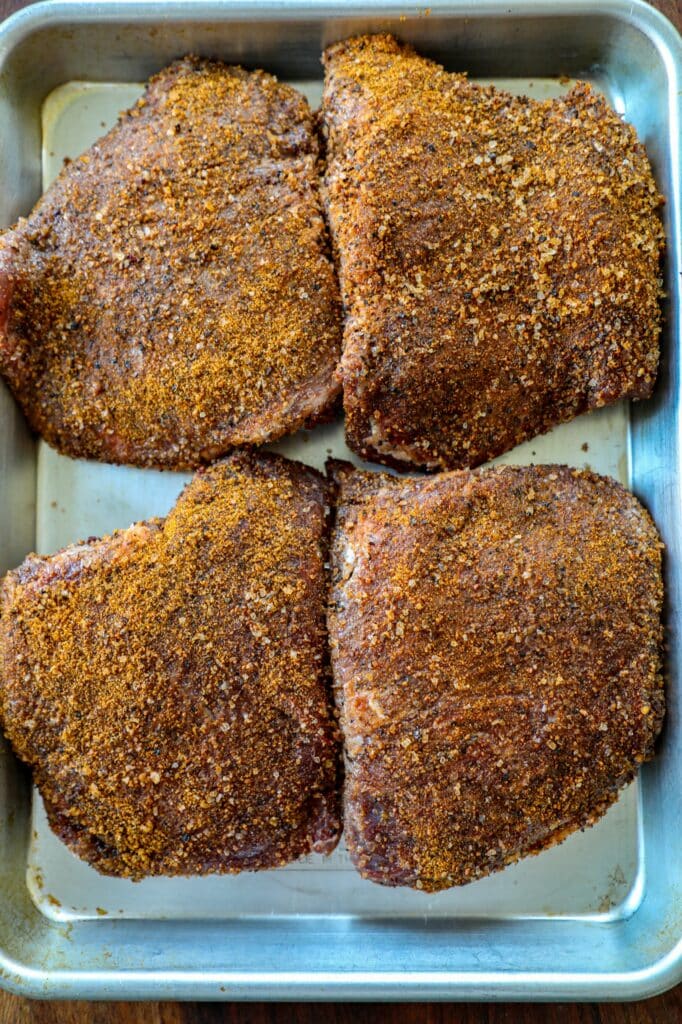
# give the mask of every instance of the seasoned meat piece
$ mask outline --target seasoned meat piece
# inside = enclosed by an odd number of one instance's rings
[[[211,461],[234,446],[268,442],[324,415],[339,392],[333,376],[340,350],[338,290],[328,247],[318,188],[318,147],[311,113],[304,97],[266,74],[187,57],[153,77],[144,96],[103,139],[65,169],[29,216],[0,238],[0,368],[34,430],[64,454],[139,465],[180,468]]]
[[[557,843],[575,830],[596,822],[651,753],[665,708],[660,670],[661,546],[654,524],[635,498],[608,478],[559,466],[507,467],[406,480],[342,471],[333,556],[334,580],[329,625],[335,686],[345,746],[345,838],[357,869],[372,881],[433,891],[471,881]]]
[[[19,757],[31,766],[54,830],[78,855],[104,873],[132,877],[252,870],[280,866],[310,851],[331,852],[340,831],[336,786],[337,740],[328,694],[325,620],[326,484],[314,470],[278,457],[237,455],[197,474],[166,519],[137,524],[106,539],[92,539],[50,557],[31,556],[4,580],[0,640],[0,707],[4,729]]]
[[[325,53],[324,125],[328,143],[325,196],[347,313],[341,368],[348,444],[363,457],[404,468],[410,463],[433,469],[475,466],[581,412],[625,398],[649,397],[657,372],[660,313],[659,253],[664,240],[656,209],[661,203],[644,150],[633,132],[586,83],[579,84],[561,99],[538,102],[472,84],[386,36],[366,36],[331,46]]]

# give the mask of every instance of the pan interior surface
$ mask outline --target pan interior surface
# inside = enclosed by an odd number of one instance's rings
[[[343,845],[329,858],[314,856],[279,870],[237,876],[146,880],[139,883],[103,877],[72,854],[50,831],[40,797],[34,793],[27,881],[32,898],[43,914],[58,921],[102,917],[200,919],[302,914],[349,915],[370,918],[461,918],[577,917],[604,921],[633,913],[642,895],[642,868],[639,844],[637,783],[632,784],[596,827],[573,836],[560,846],[468,886],[435,895],[377,886],[358,877]],[[99,535],[151,516],[166,514],[190,475],[104,465],[69,459],[38,443],[37,550],[46,553],[90,535]],[[139,84],[70,82],[50,93],[43,106],[43,188],[50,184],[65,158],[77,156],[114,123],[119,111],[135,103],[143,87]],[[628,406],[621,403],[556,427],[551,434],[531,440],[496,461],[509,463],[560,462],[604,472],[627,484]],[[290,438],[272,447],[320,469],[329,455],[360,463],[345,445],[340,421]],[[572,83],[555,79],[493,80],[498,87],[542,99],[561,94]],[[321,102],[321,81],[291,82],[303,91],[314,108]]]

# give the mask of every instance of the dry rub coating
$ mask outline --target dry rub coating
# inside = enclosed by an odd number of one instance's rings
[[[270,441],[324,415],[340,390],[333,377],[340,351],[339,301],[318,188],[318,145],[308,104],[297,91],[266,74],[187,57],[153,77],[144,96],[107,135],[65,169],[30,215],[0,238],[0,369],[35,431],[65,454],[146,466],[191,467],[213,460],[234,446]]]
[[[634,497],[610,479],[557,465],[456,472],[416,481],[342,470],[337,523],[333,543],[333,591],[328,619],[336,693],[345,745],[346,771],[344,806],[346,842],[360,874],[374,881],[434,891],[470,881],[561,841],[568,833],[597,821],[651,753],[665,710],[661,674],[661,543],[651,519]]]
[[[538,102],[477,85],[421,57],[389,36],[364,36],[331,46],[324,55],[326,74],[323,110],[327,150],[325,197],[347,314],[341,368],[348,444],[363,457],[404,468],[410,463],[434,469],[475,466],[577,414],[624,398],[648,398],[656,378],[660,327],[659,256],[664,237],[656,211],[661,202],[644,150],[634,133],[585,82],[560,99]]]
[[[4,580],[0,639],[0,707],[4,729],[19,757],[31,766],[54,830],[76,853],[103,873],[133,877],[250,870],[280,866],[310,851],[331,852],[340,832],[337,791],[337,737],[329,702],[325,626],[327,485],[317,472],[275,456],[237,455],[197,474],[166,519],[137,524],[104,540],[92,539],[50,557],[31,556]]]

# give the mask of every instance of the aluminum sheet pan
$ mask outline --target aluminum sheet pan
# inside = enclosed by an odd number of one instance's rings
[[[649,151],[667,203],[669,305],[662,378],[655,400],[630,410],[625,403],[578,419],[516,449],[498,462],[560,462],[592,468],[631,484],[654,512],[668,544],[671,709],[660,755],[595,828],[573,836],[561,846],[469,886],[434,895],[382,888],[358,878],[342,846],[329,860],[314,856],[285,869],[226,878],[152,879],[140,883],[104,878],[74,857],[49,831],[40,800],[5,750],[0,767],[0,981],[19,992],[122,998],[523,998],[634,997],[664,988],[680,978],[680,925],[679,746],[676,610],[679,595],[678,306],[675,271],[679,253],[679,39],[662,18],[639,4],[565,4],[500,7],[484,2],[475,6],[431,4],[431,15],[381,4],[335,7],[310,4],[165,4],[126,4],[45,4],[14,17],[0,31],[0,224],[27,210],[67,157],[81,152],[138,96],[141,79],[188,49],[273,70],[318,102],[320,91],[319,55],[323,45],[359,29],[390,28],[453,68],[513,90],[543,97],[567,88],[558,75],[589,78],[637,128]],[[188,476],[70,461],[30,439],[6,392],[0,395],[0,569],[12,566],[33,548],[43,552],[168,510]],[[277,450],[320,467],[329,454],[348,457],[339,423],[284,441]]]

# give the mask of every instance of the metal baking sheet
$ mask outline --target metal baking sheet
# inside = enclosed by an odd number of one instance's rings
[[[632,484],[653,510],[669,545],[668,565],[672,707],[660,756],[594,828],[570,837],[563,845],[469,886],[435,895],[386,889],[362,880],[352,869],[343,846],[330,858],[313,857],[284,869],[240,876],[130,881],[104,878],[76,858],[50,833],[38,794],[30,795],[10,754],[0,760],[0,855],[9,854],[0,870],[0,980],[9,987],[34,993],[133,997],[244,998],[564,998],[638,995],[664,987],[680,977],[679,839],[674,835],[680,801],[673,783],[678,757],[675,660],[679,518],[677,427],[677,294],[670,295],[666,359],[656,399],[632,410],[624,403],[574,421],[515,449],[498,462],[560,462],[592,468]],[[635,124],[647,145],[668,203],[669,281],[679,254],[679,212],[674,173],[680,153],[674,86],[679,62],[679,41],[660,18],[637,4],[606,3],[599,13],[583,4],[542,5],[505,7],[506,17],[495,20],[496,5],[483,2],[465,19],[465,7],[432,3],[430,15],[375,3],[373,15],[307,3],[281,5],[177,3],[160,23],[158,4],[38,5],[0,29],[0,133],[19,144],[16,155],[0,149],[0,216],[5,224],[27,210],[67,157],[79,154],[139,95],[141,79],[188,49],[276,71],[318,103],[322,45],[359,29],[390,27],[451,67],[518,92],[544,97],[566,89],[568,77],[587,77]],[[0,537],[0,570],[17,563],[30,548],[46,553],[89,534],[100,534],[169,509],[188,476],[107,466],[64,458],[27,437],[7,395],[0,393],[0,514],[10,526]],[[348,458],[340,422],[288,439],[276,448],[319,467],[330,454]],[[502,52],[496,40],[501,21],[515,46]],[[40,82],[29,67],[31,51],[42,60]]]

